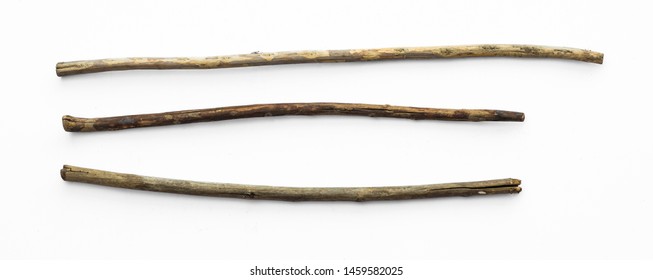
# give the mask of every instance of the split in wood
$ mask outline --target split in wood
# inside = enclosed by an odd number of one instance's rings
[[[270,65],[312,63],[373,61],[390,60],[417,59],[457,58],[472,57],[518,57],[567,59],[601,64],[603,60],[603,53],[573,48],[528,45],[487,44],[481,45],[393,48],[340,50],[306,51],[263,53],[256,52],[249,54],[193,58],[185,57],[161,58],[131,58],[88,60],[83,61],[61,62],[56,65],[56,75],[62,76],[110,71],[144,69],[207,69],[241,67]]]
[[[468,109],[445,109],[363,104],[337,103],[282,103],[278,104],[262,104],[179,111],[160,113],[97,118],[80,118],[66,115],[62,117],[63,126],[66,131],[75,132],[85,132],[119,130],[132,128],[158,126],[213,121],[260,117],[291,115],[345,115],[399,118],[419,120],[477,121],[507,121],[522,122],[525,117],[523,113],[519,112],[496,110]]]
[[[407,186],[379,187],[345,187],[323,188],[293,187],[282,187],[220,183],[210,183],[152,177],[112,172],[72,166],[65,164],[61,170],[61,176],[63,180],[122,188],[204,196],[270,200],[301,201],[358,201],[411,199],[456,196],[465,196],[518,193],[521,191],[520,180],[516,179],[504,179],[483,181]]]

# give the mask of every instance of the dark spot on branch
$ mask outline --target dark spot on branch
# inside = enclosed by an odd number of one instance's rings
[[[456,110],[453,115],[454,119],[460,119],[458,120],[466,119],[468,118],[470,114],[468,112],[459,110]]]

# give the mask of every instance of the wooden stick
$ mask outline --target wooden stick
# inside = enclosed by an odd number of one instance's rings
[[[225,107],[159,113],[98,118],[80,118],[67,115],[62,117],[63,126],[66,131],[73,132],[85,132],[119,130],[132,128],[158,126],[246,118],[291,115],[346,115],[399,118],[419,120],[481,121],[514,121],[521,122],[525,119],[524,113],[498,110],[444,109],[408,107],[384,105],[339,103],[282,103],[278,104],[265,104]]]
[[[516,193],[521,192],[520,179],[506,179],[470,182],[406,186],[380,187],[314,188],[290,187],[281,187],[219,183],[210,183],[142,176],[64,165],[61,171],[61,177],[66,181],[87,183],[122,188],[184,194],[220,197],[294,201],[350,201],[395,200],[455,196],[463,196]]]
[[[394,48],[366,49],[286,52],[264,53],[255,52],[250,54],[192,58],[181,57],[171,58],[131,58],[88,60],[83,61],[61,62],[56,65],[56,72],[58,76],[62,76],[110,71],[141,69],[206,69],[305,63],[348,62],[412,59],[458,58],[469,57],[513,57],[554,58],[574,60],[602,64],[604,54],[587,50],[571,48],[528,45],[514,45],[488,44],[482,45]]]

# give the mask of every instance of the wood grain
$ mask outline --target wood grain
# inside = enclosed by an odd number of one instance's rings
[[[62,179],[66,181],[77,182],[122,188],[193,195],[251,199],[295,201],[351,201],[396,200],[426,198],[454,196],[468,196],[519,193],[521,181],[517,179],[504,179],[483,181],[407,186],[377,187],[343,187],[323,188],[301,187],[282,187],[220,183],[211,183],[151,177],[121,173],[64,165],[60,172]]]
[[[365,104],[345,103],[281,103],[277,104],[261,104],[168,112],[160,113],[97,118],[82,118],[66,115],[61,118],[65,131],[75,132],[111,131],[133,128],[158,126],[248,118],[293,115],[344,115],[377,117],[400,118],[418,120],[478,121],[505,121],[522,122],[525,117],[523,113],[519,112],[496,110],[470,109],[444,109]]]
[[[495,44],[477,45],[392,48],[308,51],[261,53],[257,52],[246,54],[193,58],[189,57],[156,58],[152,57],[141,57],[110,59],[88,60],[56,63],[56,72],[57,76],[63,76],[110,71],[144,69],[207,69],[241,67],[270,65],[312,63],[347,62],[416,59],[431,59],[477,57],[510,57],[553,58],[573,60],[602,64],[603,60],[603,53],[573,48],[529,45]]]

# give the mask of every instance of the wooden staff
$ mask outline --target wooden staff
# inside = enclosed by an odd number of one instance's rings
[[[61,170],[61,177],[66,181],[87,183],[122,188],[184,194],[220,197],[294,201],[350,201],[395,200],[455,196],[464,196],[517,193],[521,192],[520,179],[506,179],[470,182],[406,186],[382,187],[311,188],[297,187],[281,187],[220,183],[210,183],[160,178],[112,172],[72,166],[65,164]]]
[[[513,45],[489,44],[482,45],[394,48],[313,51],[262,53],[256,52],[249,54],[191,58],[184,57],[164,58],[124,58],[61,62],[56,65],[56,72],[58,76],[62,76],[110,71],[142,69],[206,69],[305,63],[346,62],[413,59],[459,58],[470,57],[513,57],[554,58],[574,60],[601,64],[603,60],[603,53],[573,48],[526,45]]]
[[[62,117],[63,126],[66,131],[73,132],[85,132],[119,130],[132,128],[158,126],[246,118],[291,115],[346,115],[399,118],[419,120],[479,121],[511,121],[522,122],[525,117],[523,113],[497,110],[423,108],[383,105],[339,103],[282,103],[280,104],[265,104],[225,107],[160,113],[97,118],[80,118],[66,115]]]

